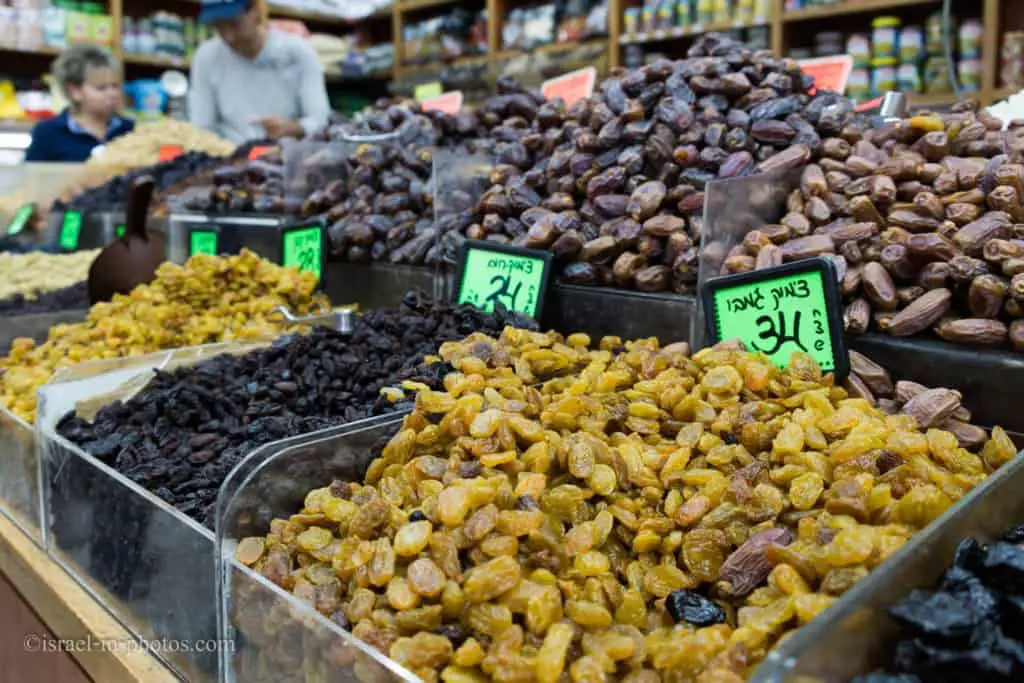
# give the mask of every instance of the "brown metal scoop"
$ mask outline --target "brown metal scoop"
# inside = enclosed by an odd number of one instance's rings
[[[156,270],[165,259],[165,241],[161,234],[148,232],[146,225],[149,205],[155,188],[155,182],[151,176],[141,176],[133,182],[126,210],[125,234],[104,249],[91,265],[88,278],[88,290],[91,303],[111,300],[116,293],[126,294],[139,285],[151,282],[155,277]]]

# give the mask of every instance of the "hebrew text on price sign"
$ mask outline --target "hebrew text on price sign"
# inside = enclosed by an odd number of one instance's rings
[[[189,234],[189,256],[200,254],[218,255],[218,232],[214,229],[192,229]]]
[[[701,295],[712,343],[733,339],[742,340],[750,350],[765,353],[778,367],[786,367],[793,352],[803,352],[815,359],[824,371],[835,373],[839,380],[848,374],[849,363],[844,341],[839,292],[835,268],[829,259],[816,258],[743,274],[713,279],[704,286]]]
[[[282,233],[282,265],[286,267],[296,267],[301,270],[313,272],[319,280],[322,276],[324,248],[323,247],[323,230],[320,224],[285,229]]]
[[[492,312],[498,303],[508,309],[535,318],[540,316],[547,287],[551,258],[550,252],[502,245],[484,241],[467,240],[463,247],[459,264],[457,304],[471,304],[487,312]]]
[[[75,211],[69,211],[64,213],[59,233],[58,241],[61,248],[71,251],[76,250],[79,244],[79,240],[82,224],[82,213]]]
[[[35,203],[30,203],[23,206],[17,210],[8,226],[6,234],[9,236],[13,236],[22,232],[27,225],[36,207]]]

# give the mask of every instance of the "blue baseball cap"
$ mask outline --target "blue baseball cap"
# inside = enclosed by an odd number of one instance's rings
[[[243,14],[249,10],[251,6],[250,0],[201,0],[201,7],[198,20],[202,24],[211,23],[220,20],[233,19]]]

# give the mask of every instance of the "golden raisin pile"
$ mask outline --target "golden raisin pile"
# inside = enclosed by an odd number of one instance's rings
[[[59,368],[90,360],[131,356],[180,347],[262,336],[281,330],[280,320],[269,314],[282,303],[303,314],[327,304],[327,300],[316,292],[317,281],[315,275],[281,267],[244,249],[240,255],[228,257],[196,255],[183,266],[167,263],[161,265],[153,282],[136,288],[127,295],[116,295],[112,301],[94,305],[83,323],[55,325],[50,331],[47,341],[38,346],[29,338],[16,339],[7,358],[0,358],[0,402],[17,415],[30,422],[35,421],[36,391]]]
[[[430,683],[597,681],[729,683],[742,682],[780,639],[808,622],[1016,452],[1000,428],[976,455],[962,448],[950,432],[919,429],[913,415],[884,415],[863,398],[851,398],[806,355],[795,355],[787,370],[778,370],[763,356],[723,346],[688,356],[678,347],[661,349],[655,339],[626,343],[606,337],[593,352],[585,335],[544,335],[508,329],[498,341],[477,335],[440,349],[455,369],[442,392],[420,392],[414,410],[360,482],[336,482],[308,493],[302,513],[272,523],[268,536],[242,539],[238,558]],[[543,381],[553,373],[582,363],[575,374]]]

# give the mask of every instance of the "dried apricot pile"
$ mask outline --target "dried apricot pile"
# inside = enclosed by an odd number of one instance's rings
[[[586,335],[561,336],[506,330],[498,341],[478,335],[443,346],[439,354],[456,369],[445,381],[446,392],[420,392],[415,408],[360,482],[336,482],[309,493],[300,514],[273,522],[268,536],[242,539],[238,558],[427,681],[596,681],[733,683],[744,680],[781,638],[812,619],[1015,453],[1013,445],[999,428],[976,454],[960,446],[953,432],[921,428],[914,413],[888,414],[834,384],[807,355],[796,355],[786,370],[777,369],[763,356],[724,345],[689,356],[681,346],[661,348],[655,339],[627,343],[606,337],[594,351]]]

